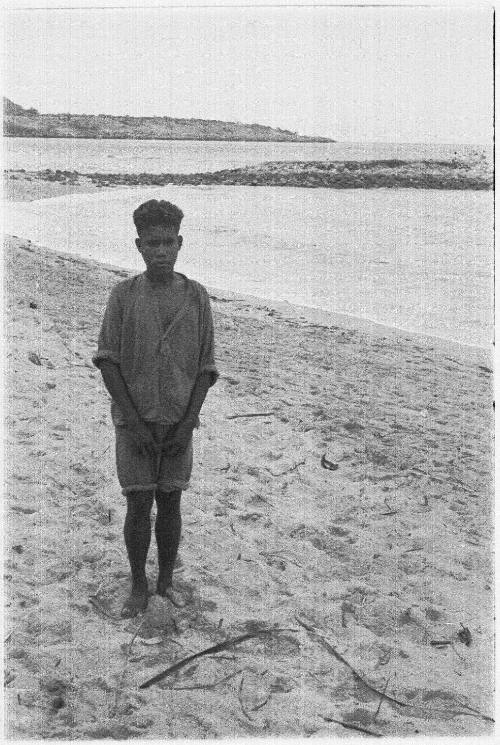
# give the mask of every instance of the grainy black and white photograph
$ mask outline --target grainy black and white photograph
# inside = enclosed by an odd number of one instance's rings
[[[4,740],[188,740],[398,738],[407,741],[494,736],[493,350],[494,338],[493,132],[494,12],[489,4],[356,4],[63,2],[11,2],[3,14],[4,570]]]

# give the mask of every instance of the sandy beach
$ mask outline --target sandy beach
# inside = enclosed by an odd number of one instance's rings
[[[209,393],[195,437],[195,461],[192,485],[183,495],[183,532],[176,578],[191,600],[182,610],[153,595],[143,619],[121,620],[118,613],[130,583],[122,533],[125,505],[114,472],[114,441],[107,393],[91,360],[109,288],[129,274],[123,270],[55,252],[10,235],[5,248],[6,365],[5,622],[6,735],[10,738],[82,739],[264,737],[347,737],[367,733],[389,736],[493,734],[492,404],[491,359],[488,352],[285,305],[277,306],[211,289],[220,380]],[[16,180],[7,197],[32,199],[96,187]],[[149,687],[138,687],[175,663],[218,644],[265,629],[238,645],[199,657]],[[153,587],[156,560],[154,545],[147,565]]]

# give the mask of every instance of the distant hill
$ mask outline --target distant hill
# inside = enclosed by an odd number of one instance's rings
[[[3,110],[4,116],[23,116],[21,115],[31,116],[38,115],[38,111],[33,108],[29,109],[25,109],[21,106],[9,100],[8,98],[4,97],[3,100]]]
[[[324,137],[306,137],[290,131],[257,124],[244,124],[237,122],[225,122],[216,120],[188,119],[166,117],[133,117],[127,116],[59,114],[41,114],[35,109],[26,109],[3,97],[3,118],[4,136],[11,137],[118,139],[210,140],[257,141],[326,142],[335,141]]]

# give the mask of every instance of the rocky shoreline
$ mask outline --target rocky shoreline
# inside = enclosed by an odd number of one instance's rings
[[[406,188],[462,190],[491,190],[493,186],[493,172],[485,159],[472,162],[461,160],[440,161],[435,160],[405,161],[401,160],[373,160],[369,161],[351,161],[271,162],[240,168],[201,173],[182,174],[162,173],[81,173],[76,171],[47,169],[42,171],[7,171],[8,179],[42,180],[72,186],[82,182],[99,187],[187,185],[240,185],[346,189],[361,188]]]

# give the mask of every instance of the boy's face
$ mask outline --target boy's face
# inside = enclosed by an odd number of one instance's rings
[[[136,238],[136,245],[144,260],[149,274],[161,280],[172,276],[178,253],[182,244],[182,236],[178,235],[177,230],[172,226],[153,225],[141,231],[140,237]]]

